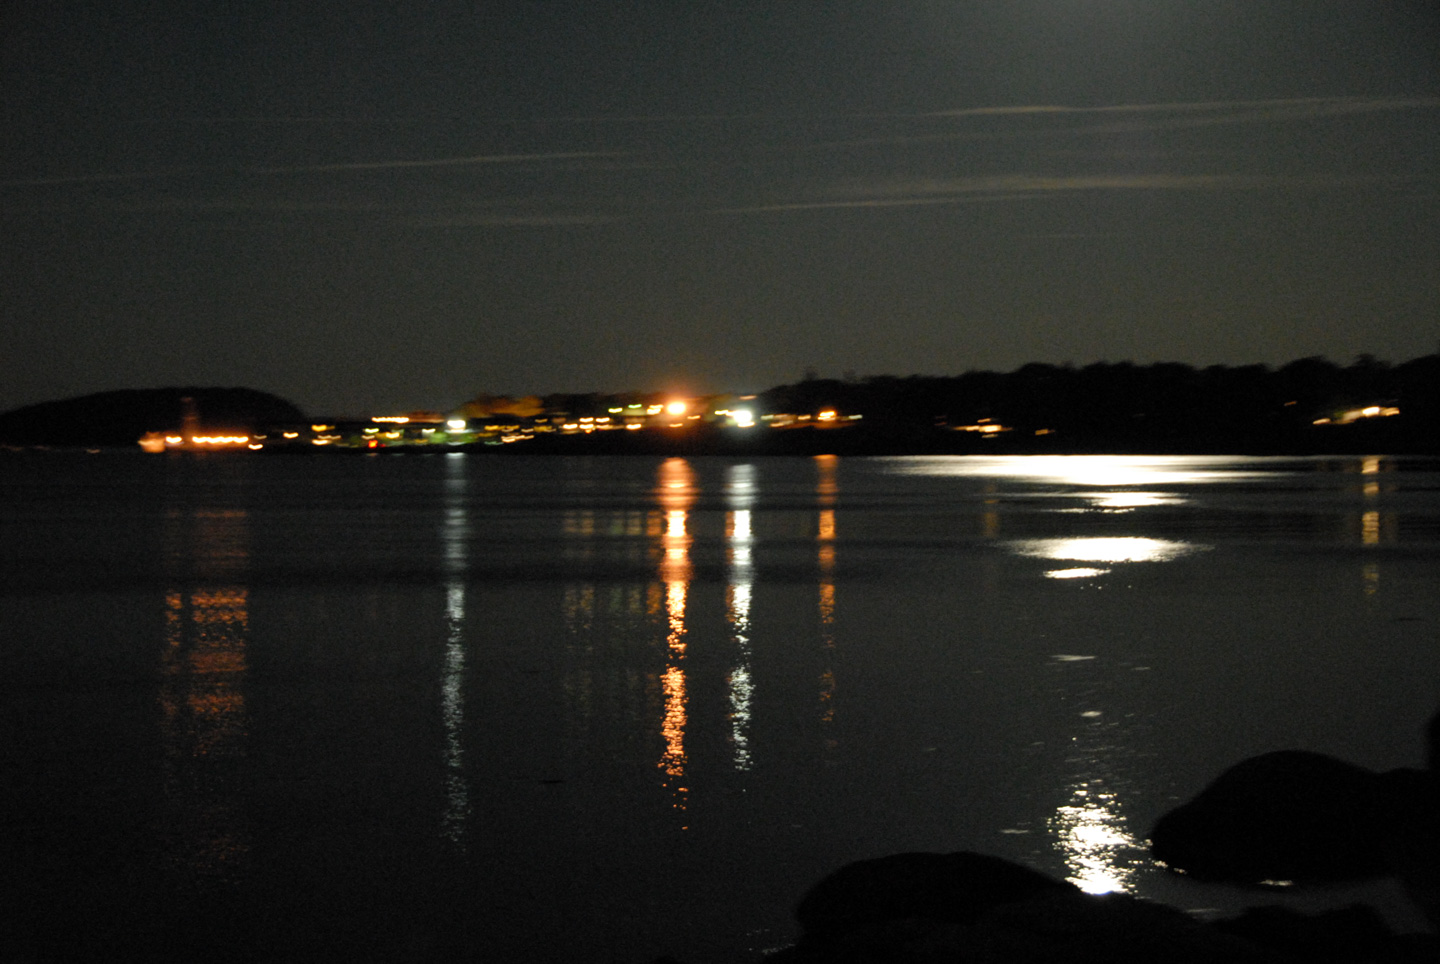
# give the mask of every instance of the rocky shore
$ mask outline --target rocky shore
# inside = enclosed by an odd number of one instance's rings
[[[1360,904],[1311,915],[1272,905],[1253,908],[1234,918],[1204,922],[1174,908],[1121,893],[1096,895],[1006,860],[974,852],[898,854],[846,865],[811,887],[794,910],[803,933],[795,944],[763,959],[769,964],[1216,964],[1434,964],[1440,957],[1440,775],[1440,718],[1438,713],[1427,726],[1428,767],[1379,773],[1321,754],[1290,749],[1247,759],[1224,771],[1194,799],[1162,817],[1150,835],[1152,854],[1172,871],[1200,879],[1250,887],[1283,880],[1298,887],[1394,876],[1431,924],[1431,934],[1396,934],[1375,909]]]

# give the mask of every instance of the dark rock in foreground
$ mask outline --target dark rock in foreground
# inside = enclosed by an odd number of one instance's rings
[[[1247,759],[1225,771],[1192,800],[1161,817],[1151,834],[1151,853],[1173,869],[1202,879],[1243,885],[1275,881],[1325,883],[1385,876],[1397,876],[1414,902],[1436,927],[1440,925],[1440,720],[1439,713],[1427,725],[1427,770],[1403,769],[1379,773],[1321,754],[1295,750],[1278,751]]]
[[[1123,895],[1089,896],[1070,885],[993,856],[962,852],[949,854],[911,853],[850,864],[816,885],[802,900],[795,914],[805,930],[799,943],[771,959],[784,964],[869,964],[873,962],[1067,962],[1071,964],[1138,961],[1202,962],[1217,961],[1268,961],[1274,959],[1247,940],[1216,931],[1176,910]]]
[[[1383,789],[1376,773],[1322,754],[1299,751],[1280,751],[1247,759],[1225,771],[1193,800],[1161,817],[1151,834],[1152,852],[1158,859],[1199,879],[1248,884],[1270,881],[1323,882],[1379,877],[1389,872],[1385,842],[1388,829],[1377,820],[1383,804]]]
[[[949,854],[909,853],[853,863],[827,877],[807,893],[795,911],[804,933],[797,944],[766,959],[777,964],[1081,964],[1210,964],[1214,962],[1324,962],[1328,964],[1412,964],[1440,960],[1440,946],[1432,936],[1392,934],[1374,911],[1360,906],[1313,916],[1267,907],[1228,921],[1208,925],[1175,909],[1122,894],[1096,896],[997,857],[962,852]]]
[[[968,925],[996,907],[1032,898],[1079,892],[1071,885],[1000,858],[969,852],[943,854],[918,852],[893,855],[854,863],[841,868],[814,886],[799,903],[794,915],[808,935],[842,932],[859,926],[893,919],[918,917]]]

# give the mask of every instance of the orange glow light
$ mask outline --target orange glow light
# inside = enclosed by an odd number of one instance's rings
[[[665,411],[672,416],[679,416],[685,414],[688,408],[687,402],[676,400],[668,403],[665,407]]]

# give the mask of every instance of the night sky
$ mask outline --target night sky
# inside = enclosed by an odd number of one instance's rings
[[[1345,364],[1362,351],[1397,362],[1436,351],[1440,336],[1440,13],[1427,0],[730,0],[464,1],[53,2],[7,5],[0,27],[0,409],[113,388],[235,384],[275,392],[320,415],[452,407],[477,394],[639,390],[752,391],[818,374],[948,374],[1045,362],[1279,363],[1318,353]]]

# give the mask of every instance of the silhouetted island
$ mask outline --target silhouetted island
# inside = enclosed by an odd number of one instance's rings
[[[179,430],[184,420],[187,397],[196,410],[204,413],[207,426],[248,431],[272,424],[304,421],[306,415],[292,403],[273,394],[242,387],[167,387],[108,391],[70,399],[38,403],[0,414],[0,444],[19,447],[45,446],[62,447],[134,447],[139,439],[148,432]]]

